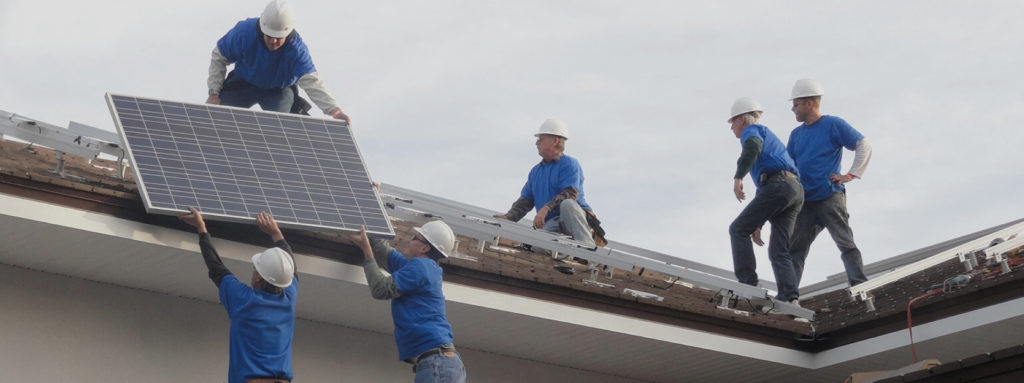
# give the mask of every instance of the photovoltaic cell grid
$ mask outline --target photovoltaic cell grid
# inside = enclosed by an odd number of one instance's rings
[[[348,126],[342,121],[211,105],[193,104],[108,94],[107,99],[117,127],[127,148],[139,189],[149,213],[179,214],[188,212],[188,206],[195,206],[207,217],[250,223],[260,211],[269,211],[281,226],[358,231],[365,224],[367,232],[382,237],[394,237],[394,232],[371,182]]]

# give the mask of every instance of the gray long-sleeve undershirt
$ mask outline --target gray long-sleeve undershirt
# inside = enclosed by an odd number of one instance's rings
[[[397,298],[401,296],[395,283],[392,276],[384,273],[380,268],[386,268],[388,257],[392,249],[386,241],[378,239],[371,239],[371,246],[374,258],[365,260],[362,264],[369,289],[373,298],[382,300],[393,299]]]
[[[866,138],[863,138],[857,142],[854,152],[855,152],[853,163],[848,173],[849,174],[858,178],[861,178],[866,170],[872,154],[872,147]]]

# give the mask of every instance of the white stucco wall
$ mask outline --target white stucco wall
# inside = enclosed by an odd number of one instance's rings
[[[226,382],[228,361],[228,318],[222,307],[214,303],[138,290],[4,265],[0,265],[0,381],[25,382],[97,381],[106,382]],[[413,377],[409,366],[398,361],[392,336],[304,320],[298,320],[292,353],[296,382],[411,382]],[[467,349],[461,349],[471,382],[633,382],[624,379]]]

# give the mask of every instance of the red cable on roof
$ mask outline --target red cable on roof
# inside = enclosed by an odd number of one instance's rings
[[[917,301],[924,298],[943,292],[944,287],[940,287],[929,291],[926,293],[913,299],[908,303],[907,310],[907,316],[908,330],[910,337],[910,343],[912,354],[913,359],[913,363],[919,362],[916,355],[916,350],[914,345],[912,328],[911,311],[911,305]]]

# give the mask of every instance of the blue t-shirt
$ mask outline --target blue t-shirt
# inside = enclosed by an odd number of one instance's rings
[[[756,137],[760,139],[762,143],[762,149],[753,166],[750,172],[751,176],[756,187],[760,189],[760,175],[763,174],[786,170],[794,173],[799,174],[794,162],[787,152],[786,148],[772,131],[762,125],[756,124],[752,124],[743,129],[740,140],[741,146],[751,137]]]
[[[259,88],[266,89],[284,88],[295,84],[300,77],[316,71],[306,46],[297,32],[280,48],[274,51],[270,51],[262,40],[258,18],[250,18],[240,22],[217,42],[217,48],[228,61],[235,64],[234,75]]]
[[[521,197],[532,200],[537,211],[549,202],[562,190],[570,186],[575,187],[578,191],[577,201],[583,210],[592,210],[585,200],[583,186],[584,176],[579,162],[574,158],[563,154],[560,158],[549,162],[541,162],[533,167],[529,174],[528,179],[521,192]],[[559,215],[560,208],[556,207],[545,216],[545,221]]]
[[[395,329],[394,334],[400,360],[408,360],[434,348],[453,341],[452,329],[446,318],[445,300],[442,290],[442,269],[434,260],[419,257],[409,260],[396,250],[389,252],[388,268],[401,296],[391,301],[392,315]]]
[[[283,294],[277,295],[254,289],[242,283],[233,275],[229,274],[222,279],[219,288],[220,301],[227,310],[231,324],[230,329],[229,383],[243,383],[251,379],[262,377],[272,377],[289,380],[293,378],[291,359],[291,350],[294,326],[295,308],[298,281],[297,276],[289,287],[285,288]]]
[[[804,124],[794,129],[790,135],[787,147],[800,172],[801,181],[805,191],[805,201],[814,201],[823,200],[835,193],[844,190],[844,186],[835,184],[828,179],[831,174],[840,174],[840,168],[842,156],[842,149],[855,150],[857,142],[865,137],[839,117],[825,115],[812,125],[808,126]]]

